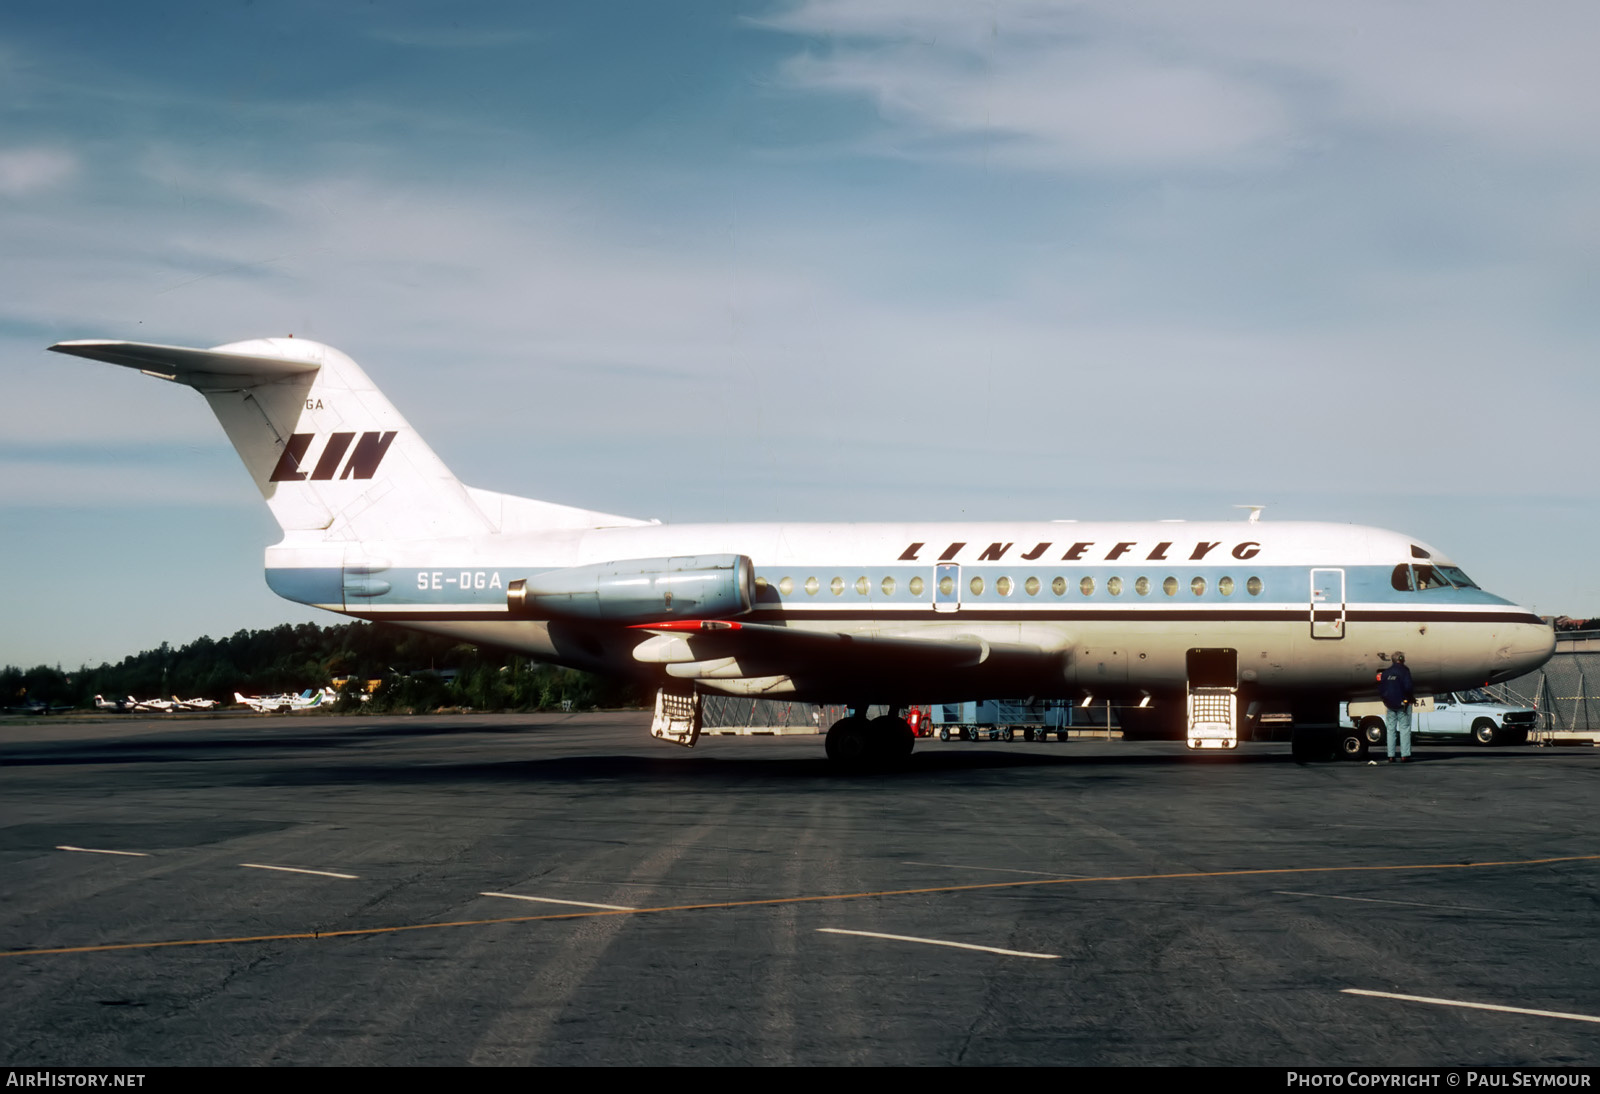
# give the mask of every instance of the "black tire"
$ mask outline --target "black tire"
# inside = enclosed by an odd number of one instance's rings
[[[1291,746],[1293,758],[1296,763],[1317,763],[1330,761],[1339,757],[1338,745],[1339,739],[1335,734],[1326,730],[1300,730],[1293,732]]]
[[[950,729],[946,726],[941,726],[939,733],[939,737],[942,741],[946,741],[950,740]]]
[[[866,725],[866,731],[869,738],[872,758],[880,762],[894,763],[903,760],[911,754],[915,746],[915,735],[908,722],[891,714],[870,720]]]
[[[841,719],[829,729],[825,739],[825,750],[829,760],[841,766],[854,767],[864,765],[872,757],[871,739],[865,719],[851,716]]]
[[[1368,717],[1361,720],[1360,727],[1366,741],[1373,746],[1383,745],[1386,739],[1387,729],[1384,719],[1376,717]]]
[[[1498,743],[1500,739],[1500,733],[1498,725],[1490,718],[1478,718],[1472,723],[1471,732],[1473,740],[1479,745],[1488,746]]]
[[[1369,747],[1369,743],[1364,734],[1357,730],[1351,729],[1341,733],[1339,739],[1339,749],[1342,756],[1347,759],[1359,761],[1367,758]]]
[[[1058,729],[1056,732],[1056,741],[1063,743],[1069,739],[1069,731],[1065,729]]]
[[[1011,742],[1014,737],[1014,732],[1011,726],[1005,726],[1001,731],[1001,739],[1007,742]]]

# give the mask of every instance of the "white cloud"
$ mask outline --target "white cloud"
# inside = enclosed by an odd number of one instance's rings
[[[1060,169],[1150,165],[1231,166],[1247,153],[1260,156],[1300,147],[1306,133],[1336,126],[1365,136],[1402,134],[1409,139],[1466,139],[1588,161],[1600,134],[1600,72],[1593,64],[1591,43],[1600,38],[1600,8],[1581,0],[1556,0],[1535,9],[1489,2],[1356,0],[1338,6],[1233,0],[1202,4],[1181,0],[1013,0],[980,4],[915,0],[809,0],[757,24],[814,39],[785,71],[800,89],[862,94],[896,127],[880,150],[1017,162]]]
[[[14,149],[0,149],[0,197],[22,197],[36,192],[53,188],[73,177],[77,169],[77,161],[72,155],[56,149],[44,148],[18,148]]]
[[[843,50],[829,56],[803,55],[786,66],[789,77],[801,87],[868,94],[887,119],[908,126],[914,138],[951,140],[942,153],[1033,167],[1153,166],[1227,161],[1265,149],[1288,135],[1286,114],[1273,98],[1226,74],[1192,67],[1154,65],[1141,58],[1109,55],[1101,49],[1021,50],[1016,57],[987,57],[977,73],[954,57],[927,56],[927,47],[915,45],[886,54]]]

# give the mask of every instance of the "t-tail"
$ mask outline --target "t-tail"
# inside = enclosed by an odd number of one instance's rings
[[[49,347],[54,351],[116,364],[194,388],[206,398],[290,542],[343,543],[468,537],[505,531],[532,532],[643,523],[632,519],[509,496],[465,486],[459,481],[353,360],[338,350],[313,341],[288,337],[251,340],[202,349],[119,341],[91,340],[63,342]]]

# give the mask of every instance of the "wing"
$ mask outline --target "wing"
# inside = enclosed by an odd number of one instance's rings
[[[859,634],[722,620],[676,620],[634,626],[651,635],[632,651],[635,661],[662,666],[667,676],[735,695],[785,695],[836,701],[856,695],[871,696],[874,702],[897,700],[908,702],[939,701],[944,694],[969,695],[974,687],[1020,687],[1022,679],[1034,682],[1015,694],[1034,694],[1041,670],[1054,660],[1063,664],[1062,655],[1031,646],[994,643],[971,633],[918,638],[891,634]]]

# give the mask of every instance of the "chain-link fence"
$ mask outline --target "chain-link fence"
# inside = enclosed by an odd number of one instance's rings
[[[1497,686],[1495,690],[1509,701],[1534,706],[1539,710],[1542,731],[1600,733],[1600,632],[1577,632],[1559,635],[1555,654],[1547,664],[1535,672]]]
[[[706,733],[738,734],[812,734],[824,732],[847,713],[846,707],[836,705],[820,705],[800,702],[732,697],[708,692],[702,695],[702,731]]]

